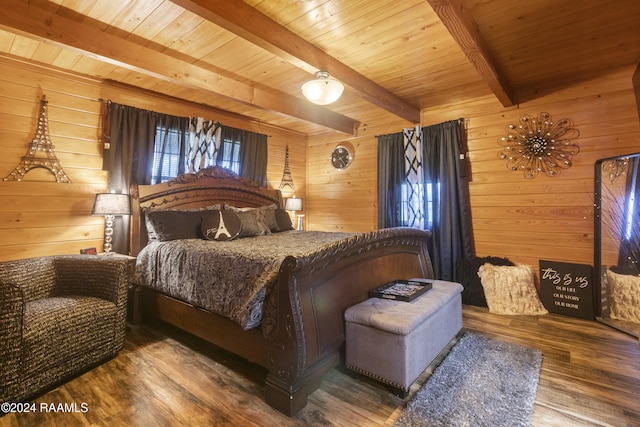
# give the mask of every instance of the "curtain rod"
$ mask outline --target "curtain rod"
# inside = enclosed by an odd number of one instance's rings
[[[458,119],[446,121],[439,124],[443,124],[448,122],[452,122],[456,121],[463,124],[465,123],[465,119],[463,118],[458,118]],[[399,132],[395,132],[387,134],[378,135],[374,135],[375,138],[382,136],[392,135],[396,133],[402,133],[402,131],[397,131]]]
[[[97,99],[100,103],[104,103],[109,104],[113,103],[111,99],[106,100],[106,101],[101,97]],[[223,126],[222,122],[218,121],[215,122],[219,125],[222,126]],[[272,135],[267,135],[266,134],[267,138],[272,138]],[[129,106],[131,107],[140,109],[139,107]],[[194,116],[190,116],[188,118],[190,119]],[[147,111],[149,111],[156,112],[151,110],[146,110]],[[161,114],[167,114],[165,113],[158,113]],[[145,110],[143,109],[141,109],[141,110]],[[123,105],[125,104],[120,104]]]

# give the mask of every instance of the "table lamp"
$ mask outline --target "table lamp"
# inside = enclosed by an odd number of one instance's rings
[[[111,255],[112,246],[113,224],[115,216],[131,215],[131,207],[130,198],[128,194],[105,193],[100,193],[96,195],[92,212],[92,215],[101,216],[105,216],[105,227],[104,250],[107,255]]]
[[[302,211],[302,199],[294,197],[285,199],[285,205],[284,209],[290,211],[291,211],[292,220],[292,224],[295,224],[296,220],[296,211]],[[297,230],[303,230],[302,219],[303,215],[298,215],[298,225]]]

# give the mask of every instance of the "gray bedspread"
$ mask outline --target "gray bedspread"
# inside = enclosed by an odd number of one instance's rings
[[[263,315],[263,303],[274,287],[280,266],[288,255],[298,256],[307,254],[321,247],[352,235],[345,233],[294,230],[262,236],[243,238],[230,241],[215,241],[192,239],[149,243],[138,255],[136,265],[136,277],[137,283],[157,290],[170,296],[229,318],[246,330],[259,326]]]

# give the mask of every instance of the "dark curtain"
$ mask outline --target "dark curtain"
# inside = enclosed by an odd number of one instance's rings
[[[104,122],[104,138],[109,144],[104,153],[104,169],[109,171],[109,192],[131,194],[138,184],[151,184],[153,174],[162,175],[159,171],[153,171],[154,163],[154,150],[159,155],[158,167],[166,166],[167,162],[178,162],[177,174],[184,173],[187,148],[187,137],[189,126],[189,118],[168,115],[124,105],[108,102]],[[264,187],[267,183],[266,174],[268,157],[267,136],[235,128],[222,127],[222,138],[240,142],[239,151],[240,175],[249,178]],[[115,218],[113,239],[113,250],[118,253],[129,254],[130,242],[130,223],[120,218]],[[171,150],[171,156],[167,155],[170,135],[169,130],[177,132],[179,141],[179,157],[175,159],[175,152]],[[156,131],[159,127],[164,130],[159,135],[156,148]],[[222,157],[222,151],[217,158]]]
[[[257,133],[230,127],[222,126],[222,141],[226,140],[239,141],[239,175],[247,178],[257,183],[263,187],[267,187],[267,172],[268,154],[267,135]],[[223,146],[221,155],[224,155],[224,150],[227,148]]]
[[[629,162],[627,175],[626,190],[624,213],[621,226],[621,232],[622,238],[618,262],[618,266],[626,273],[635,275],[640,273],[640,202],[640,158],[632,157]],[[627,224],[631,224],[628,234],[627,232]]]
[[[131,194],[137,184],[151,184],[156,129],[158,125],[172,123],[174,119],[181,119],[185,121],[183,128],[188,129],[188,119],[176,117],[124,105],[108,102],[107,106],[106,129],[109,135],[105,135],[109,148],[104,151],[105,167],[109,174],[108,188],[110,192]],[[118,253],[128,254],[130,246],[130,223],[127,218],[117,217],[114,223],[113,250]]]
[[[475,255],[471,219],[471,215],[465,157],[466,135],[463,119],[459,119],[423,128],[423,155],[425,182],[439,183],[439,191],[433,191],[433,214],[432,259],[435,277],[442,280],[457,281],[456,267],[461,260]]]
[[[402,184],[405,178],[403,136],[402,132],[393,134],[378,136],[378,228],[398,227],[403,225],[402,202]]]
[[[110,147],[105,153],[105,160],[108,164],[109,177],[108,184],[109,192],[131,194],[132,185],[136,183],[150,183],[156,123],[156,115],[152,112],[110,102],[108,106],[109,137]],[[113,228],[113,252],[125,254],[130,254],[130,224],[129,217],[116,217]]]

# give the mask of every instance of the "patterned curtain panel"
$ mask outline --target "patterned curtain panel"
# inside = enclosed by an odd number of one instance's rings
[[[217,157],[220,150],[221,140],[221,124],[210,120],[206,121],[201,117],[191,117],[189,128],[189,151],[187,157],[187,165],[188,173],[193,173],[199,170],[216,164]]]
[[[406,194],[405,198],[407,205],[404,211],[405,215],[404,222],[407,226],[424,229],[425,221],[424,203],[425,193],[422,156],[423,150],[422,129],[420,125],[415,128],[404,128],[403,133],[405,170],[406,184],[405,188]]]

